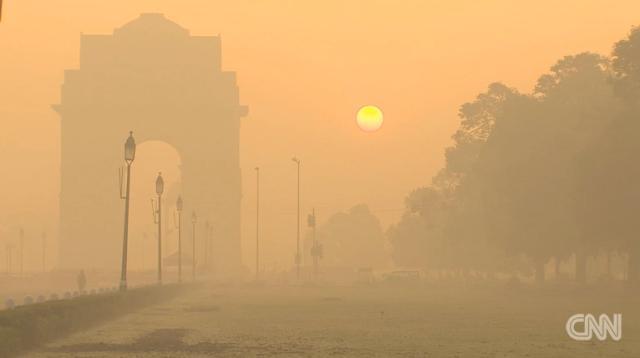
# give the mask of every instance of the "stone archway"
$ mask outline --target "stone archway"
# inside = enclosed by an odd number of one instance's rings
[[[202,222],[209,219],[214,228],[214,259],[218,270],[235,271],[240,267],[240,221],[241,175],[239,164],[239,140],[240,118],[247,114],[247,108],[239,104],[238,89],[234,72],[221,71],[221,38],[212,36],[191,36],[188,31],[160,14],[143,14],[137,19],[115,30],[113,35],[81,35],[80,69],[66,70],[60,104],[53,107],[61,116],[60,266],[64,268],[118,268],[121,253],[123,204],[119,197],[117,169],[123,165],[123,143],[131,129],[138,143],[150,140],[164,141],[174,147],[182,159],[182,185],[186,213],[196,210]],[[131,200],[150,200],[132,196]]]

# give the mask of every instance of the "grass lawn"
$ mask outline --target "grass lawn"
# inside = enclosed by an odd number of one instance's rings
[[[39,351],[30,353],[28,357],[216,357],[300,356],[411,357],[640,357],[640,302],[637,295],[619,293],[609,296],[606,290],[590,289],[586,291],[520,289],[516,290],[454,287],[412,287],[388,286],[366,287],[265,287],[249,286],[227,287],[205,286],[173,299],[112,321],[99,327],[76,334],[50,344]],[[607,341],[575,342],[568,337],[564,329],[567,318],[576,313],[623,313],[623,333],[621,342]]]

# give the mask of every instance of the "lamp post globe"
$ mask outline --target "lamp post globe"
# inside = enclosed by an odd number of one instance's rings
[[[130,134],[125,143],[125,155],[124,155],[126,163],[129,165],[134,161],[135,157],[136,149],[136,145],[135,140],[133,136],[133,132],[131,131],[130,130]]]
[[[160,172],[156,180],[156,192],[158,196],[162,195],[164,190],[164,180],[163,180],[161,172]]]
[[[183,201],[181,197],[182,196],[179,196],[176,202],[176,208],[178,212],[181,212],[183,208]]]

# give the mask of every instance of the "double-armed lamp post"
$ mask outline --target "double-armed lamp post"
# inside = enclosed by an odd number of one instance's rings
[[[124,228],[122,260],[121,273],[120,290],[123,291],[127,289],[127,260],[128,238],[129,205],[130,201],[130,183],[131,165],[135,158],[136,144],[132,134],[134,132],[131,132],[125,143],[124,159],[127,165],[126,184],[125,195],[122,194],[122,182],[120,186],[120,197],[125,200]],[[121,183],[122,181],[122,172],[121,174]]]
[[[152,207],[154,215],[154,221],[158,226],[158,284],[162,285],[162,196],[164,189],[164,181],[161,173],[159,173],[156,182],[156,193],[158,197],[157,207],[153,207],[153,201],[152,203]]]
[[[182,280],[182,254],[181,233],[181,220],[183,205],[183,201],[181,197],[182,196],[179,196],[176,203],[176,209],[178,213],[178,281],[181,282]]]

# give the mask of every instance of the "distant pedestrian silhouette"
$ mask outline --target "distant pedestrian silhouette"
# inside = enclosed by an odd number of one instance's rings
[[[86,276],[84,270],[81,270],[77,277],[77,283],[79,291],[83,291],[86,286]]]

